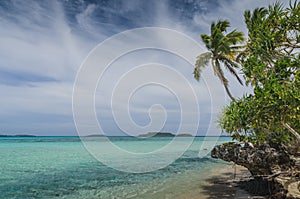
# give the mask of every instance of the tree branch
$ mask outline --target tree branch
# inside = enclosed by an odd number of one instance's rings
[[[287,129],[297,138],[298,142],[299,144],[300,142],[300,137],[299,133],[295,130],[287,123],[282,122],[282,125]]]

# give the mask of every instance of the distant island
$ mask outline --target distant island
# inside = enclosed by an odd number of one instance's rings
[[[166,132],[149,132],[149,133],[138,135],[138,137],[173,137],[177,136],[184,137],[192,137],[192,135],[190,134],[184,133],[186,134],[177,134],[177,135],[172,133]]]
[[[10,135],[0,134],[0,137],[37,137],[34,135],[24,134]]]
[[[104,137],[106,135],[100,134],[92,134],[84,136],[85,137]]]

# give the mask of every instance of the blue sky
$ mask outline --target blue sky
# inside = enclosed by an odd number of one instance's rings
[[[265,5],[274,1],[248,0],[189,0],[161,1],[133,0],[129,1],[113,0],[102,1],[68,0],[39,1],[3,0],[0,4],[0,90],[1,95],[0,134],[16,134],[25,133],[39,135],[77,135],[72,114],[72,94],[74,81],[81,64],[88,54],[96,45],[115,34],[134,28],[153,27],[169,28],[183,33],[194,39],[202,45],[199,35],[203,33],[208,33],[210,23],[215,20],[222,19],[230,20],[232,27],[245,31],[243,20],[243,10]],[[183,60],[168,53],[155,50],[146,50],[129,55],[112,66],[96,91],[96,110],[99,122],[107,135],[124,135],[114,120],[108,96],[112,91],[115,82],[132,66],[145,63],[155,62],[167,65],[177,70],[185,76],[196,91],[199,104],[200,116],[198,135],[212,134],[218,134],[220,131],[214,122],[222,107],[229,102],[220,83],[208,70],[206,78],[212,82],[208,87],[220,94],[217,98],[217,105],[212,112],[207,86],[204,81],[197,82],[193,79],[192,70]],[[154,104],[160,104],[165,110],[159,110],[157,116],[167,113],[165,125],[162,131],[168,131],[175,132],[180,122],[180,108],[174,95],[162,87],[155,85],[149,85],[143,87],[133,95],[129,103],[131,119],[138,125],[145,126],[151,121],[149,114],[149,109]],[[241,96],[252,89],[238,86],[234,79],[230,78],[231,89],[235,96]],[[120,107],[128,105],[124,102],[117,102]],[[160,76],[153,72],[152,76]]]

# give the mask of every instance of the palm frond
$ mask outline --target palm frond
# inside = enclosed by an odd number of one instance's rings
[[[227,58],[223,59],[222,60],[222,61],[226,67],[227,70],[233,75],[234,75],[240,84],[243,85],[243,82],[234,68],[238,68],[239,66],[235,63],[229,59],[225,59]]]
[[[241,45],[237,46],[233,45],[232,47],[231,45],[231,49],[236,50],[244,49],[248,46],[244,45]]]
[[[255,24],[257,24],[259,25],[264,17],[267,15],[268,11],[266,8],[260,7],[262,8],[256,8],[253,12],[253,14],[252,15],[250,10],[246,10],[244,13],[245,22],[247,26],[248,30],[252,30],[254,28]]]
[[[219,20],[216,25],[216,26],[221,32],[225,32],[227,29],[228,28],[230,27],[230,22],[226,20]]]
[[[232,56],[233,55],[223,55],[219,58],[222,62],[226,62],[225,61],[229,63],[232,68],[238,68],[241,66],[236,62],[232,60],[234,60]]]
[[[232,31],[226,35],[227,40],[228,38],[228,43],[231,45],[237,45],[235,44],[240,43],[244,41],[245,40],[244,35],[243,33],[236,30],[234,30]]]
[[[210,52],[205,52],[207,53],[203,53],[198,56],[197,57],[193,74],[194,74],[194,78],[198,81],[200,80],[200,76],[202,71],[202,67],[203,68],[208,65],[209,62],[212,56],[212,53]]]
[[[207,48],[207,49],[211,49],[211,37],[210,36],[205,34],[202,34],[200,35],[203,42]]]
[[[207,52],[203,53],[198,56],[197,57],[196,63],[195,66],[198,67],[203,67],[207,65],[212,57],[212,53],[210,52]]]

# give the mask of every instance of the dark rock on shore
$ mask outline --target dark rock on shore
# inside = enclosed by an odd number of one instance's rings
[[[253,176],[263,176],[272,175],[281,172],[289,170],[295,165],[293,160],[291,159],[289,155],[284,149],[280,150],[273,148],[267,144],[261,145],[257,147],[254,147],[247,143],[242,144],[238,143],[225,143],[225,144],[217,146],[212,150],[211,155],[214,158],[218,158],[229,162],[233,162],[239,165],[246,167],[250,171]]]
[[[252,191],[264,195],[269,195],[269,198],[287,198],[291,199],[296,198],[300,198],[300,179],[299,162],[294,154],[289,153],[284,146],[278,145],[274,147],[269,144],[265,144],[257,146],[254,146],[250,143],[238,143],[230,142],[232,143],[227,143],[214,147],[211,153],[211,156],[228,162],[232,162],[245,167],[249,170],[253,177],[254,178],[246,182],[239,184],[251,192]]]

